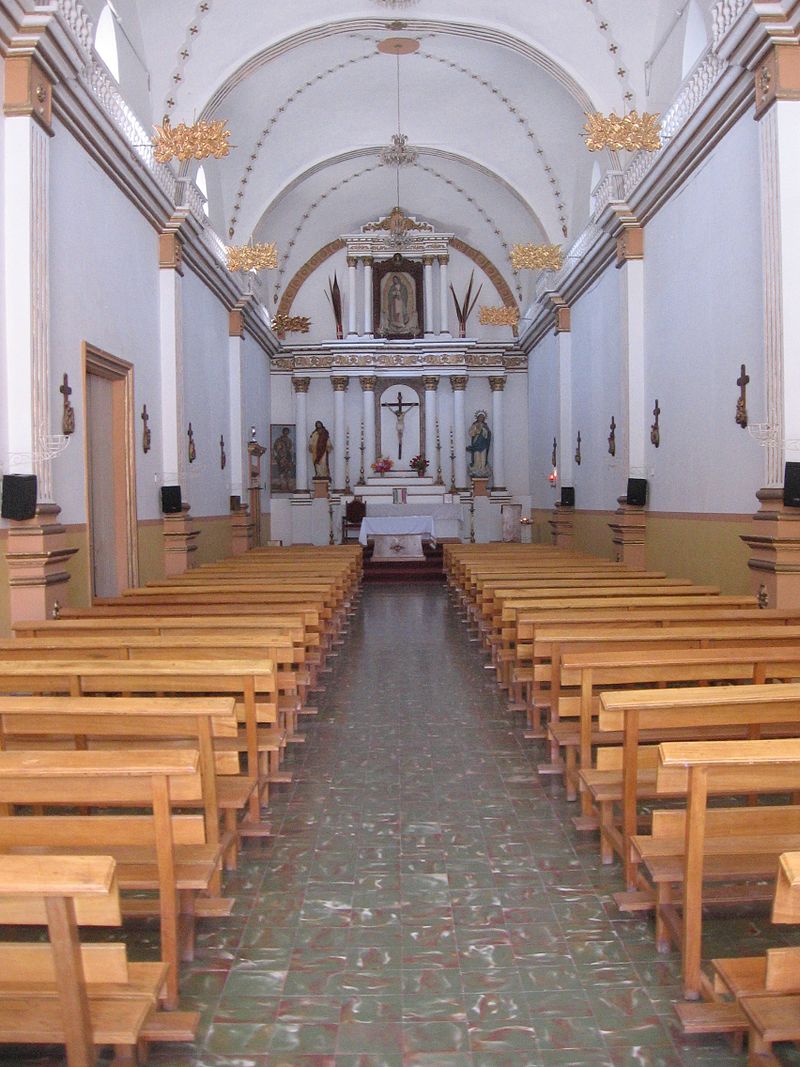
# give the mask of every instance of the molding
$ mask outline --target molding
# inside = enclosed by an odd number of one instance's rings
[[[362,341],[332,342],[304,345],[284,345],[279,357],[271,361],[272,371],[301,372],[358,369],[407,368],[411,369],[446,368],[494,371],[527,371],[527,358],[513,342],[481,342],[474,340],[460,340],[440,341],[421,340],[405,342],[366,338]]]

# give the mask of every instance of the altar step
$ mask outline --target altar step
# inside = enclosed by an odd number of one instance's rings
[[[425,560],[372,560],[372,548],[364,549],[364,581],[415,582],[431,582],[442,581],[444,577],[443,566],[443,554],[441,546],[433,547],[424,545]]]

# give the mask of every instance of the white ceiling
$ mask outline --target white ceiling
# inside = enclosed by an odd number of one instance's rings
[[[584,111],[660,110],[670,102],[686,71],[685,39],[706,38],[712,0],[422,0],[397,9],[373,0],[177,0],[116,0],[122,90],[147,124],[168,113],[174,122],[203,117],[227,118],[235,148],[225,160],[206,162],[211,222],[226,240],[241,244],[253,237],[277,241],[281,255],[278,291],[320,246],[388,212],[396,202],[395,171],[379,165],[377,153],[396,130],[396,57],[378,52],[377,43],[391,36],[418,39],[419,51],[399,57],[403,131],[419,152],[418,164],[401,170],[400,206],[480,250],[498,266],[523,300],[532,281],[513,278],[507,253],[512,242],[571,243],[587,221],[593,169],[620,165],[606,153],[590,155],[581,138]],[[96,19],[104,0],[84,0]]]

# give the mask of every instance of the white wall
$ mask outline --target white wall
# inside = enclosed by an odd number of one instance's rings
[[[224,435],[229,449],[228,324],[228,311],[190,269],[185,269],[183,281],[183,426],[179,427],[180,447],[186,456],[188,445],[187,427],[191,421],[197,454],[196,462],[186,465],[187,478],[182,490],[195,516],[223,515],[229,512],[230,483],[228,470],[222,471],[220,463],[220,436]]]
[[[616,498],[625,491],[628,473],[626,444],[628,430],[624,416],[626,407],[620,315],[620,272],[612,265],[572,307],[572,343],[573,440],[558,443],[561,455],[568,448],[574,457],[580,430],[582,462],[580,466],[573,462],[573,477],[577,508],[600,510],[616,508]],[[616,457],[608,453],[609,426],[613,415],[616,423]]]
[[[650,505],[653,510],[734,513],[751,512],[756,506],[755,493],[763,481],[761,448],[734,420],[741,363],[746,363],[751,380],[747,393],[750,421],[764,421],[764,407],[760,187],[757,125],[749,115],[742,118],[699,170],[646,228],[645,290],[646,396],[645,426],[649,426],[656,397],[661,407],[661,445],[657,450],[647,443],[646,461],[652,473]]]
[[[550,463],[553,438],[558,436],[559,424],[557,339],[551,330],[531,354],[529,362],[529,468],[531,503],[534,508],[550,508],[558,497],[547,480],[552,468]]]
[[[54,496],[62,509],[61,520],[68,524],[86,522],[83,419],[85,407],[81,382],[81,345],[84,340],[134,365],[138,513],[142,519],[159,516],[158,482],[160,447],[159,395],[160,391],[158,304],[158,253],[156,233],[133,206],[56,120],[50,145],[51,161],[50,200],[50,276],[51,298],[50,374],[51,432],[61,433],[61,399],[58,389],[64,373],[69,374],[77,428],[67,449],[53,464]],[[141,449],[141,408],[147,403],[153,446],[146,456]]]

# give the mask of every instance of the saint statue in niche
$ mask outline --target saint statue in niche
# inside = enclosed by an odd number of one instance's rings
[[[488,478],[491,472],[488,457],[492,434],[486,420],[486,411],[480,410],[475,413],[475,420],[469,429],[470,443],[465,450],[470,453],[472,462],[469,466],[469,473],[471,477]]]
[[[330,478],[329,462],[328,457],[333,448],[329,433],[322,422],[318,420],[315,423],[315,428],[309,438],[309,450],[312,456],[315,478]]]
[[[387,274],[381,281],[379,334],[385,336],[416,336],[419,332],[419,321],[416,303],[416,291],[413,277],[406,272],[398,271]]]

